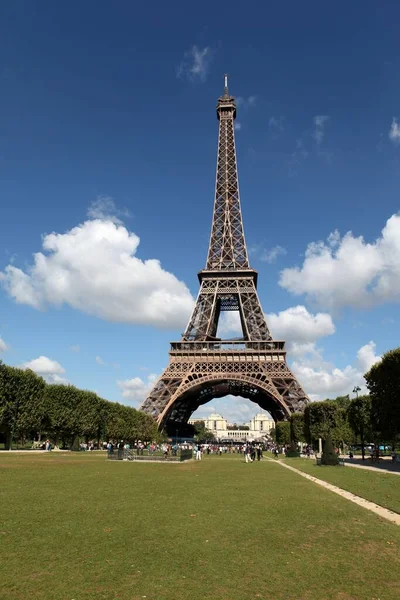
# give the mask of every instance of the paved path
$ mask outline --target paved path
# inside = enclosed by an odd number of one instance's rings
[[[322,480],[316,478],[310,475],[284,463],[283,461],[278,461],[268,458],[269,461],[288,469],[309,480],[343,497],[362,507],[367,509],[397,525],[400,525],[400,515],[392,511],[367,500]]]
[[[378,463],[376,466],[365,464],[357,464],[349,460],[345,460],[345,465],[347,466],[383,473],[387,473],[396,475],[400,475],[400,468],[395,465],[392,466],[392,462],[387,465]]]

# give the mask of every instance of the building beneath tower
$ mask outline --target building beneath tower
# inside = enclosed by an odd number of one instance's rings
[[[257,413],[249,422],[244,424],[249,429],[244,429],[232,428],[236,426],[231,424],[221,415],[217,413],[213,413],[204,419],[198,418],[189,419],[188,423],[193,425],[197,422],[202,421],[207,429],[213,433],[214,437],[218,440],[229,440],[238,442],[253,441],[261,441],[268,437],[271,429],[275,427],[275,422],[269,415],[262,413]]]

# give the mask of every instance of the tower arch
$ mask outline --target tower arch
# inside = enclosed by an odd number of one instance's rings
[[[228,395],[239,396],[250,400],[269,413],[275,421],[283,420],[290,417],[291,410],[270,380],[263,378],[256,378],[252,376],[245,376],[238,374],[232,375],[227,378],[221,377],[221,374],[205,375],[191,379],[176,392],[158,418],[159,427],[172,432],[176,426],[187,423],[193,413],[201,406],[216,398],[221,398]]]

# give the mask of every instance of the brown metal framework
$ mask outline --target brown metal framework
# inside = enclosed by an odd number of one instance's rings
[[[309,400],[286,363],[285,342],[273,340],[268,328],[257,293],[257,273],[249,264],[242,222],[235,147],[234,124],[236,109],[234,98],[229,95],[226,75],[224,95],[218,99],[217,114],[219,122],[219,131],[216,185],[213,218],[206,268],[199,273],[200,289],[192,315],[180,342],[171,342],[169,364],[140,408],[156,418],[160,427],[171,429],[175,426],[186,422],[197,408],[213,398],[231,394],[249,398],[271,413],[275,420],[286,419],[292,412],[302,411]],[[217,337],[217,330],[220,317],[222,311],[235,311],[239,313],[243,334],[240,339],[224,340]]]

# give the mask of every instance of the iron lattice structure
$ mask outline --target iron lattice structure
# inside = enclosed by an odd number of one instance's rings
[[[214,212],[206,268],[199,273],[200,289],[192,315],[181,341],[171,343],[169,364],[140,408],[156,418],[160,427],[171,431],[185,423],[199,406],[214,398],[231,394],[249,398],[271,413],[275,420],[286,419],[292,412],[303,411],[309,400],[286,363],[285,342],[273,340],[267,325],[257,293],[257,272],[250,268],[243,228],[238,180],[234,128],[236,109],[234,98],[229,94],[226,75],[224,95],[218,99],[217,112],[219,123],[219,133]],[[217,336],[218,322],[223,311],[238,311],[243,334],[241,338],[230,340],[223,340]]]

